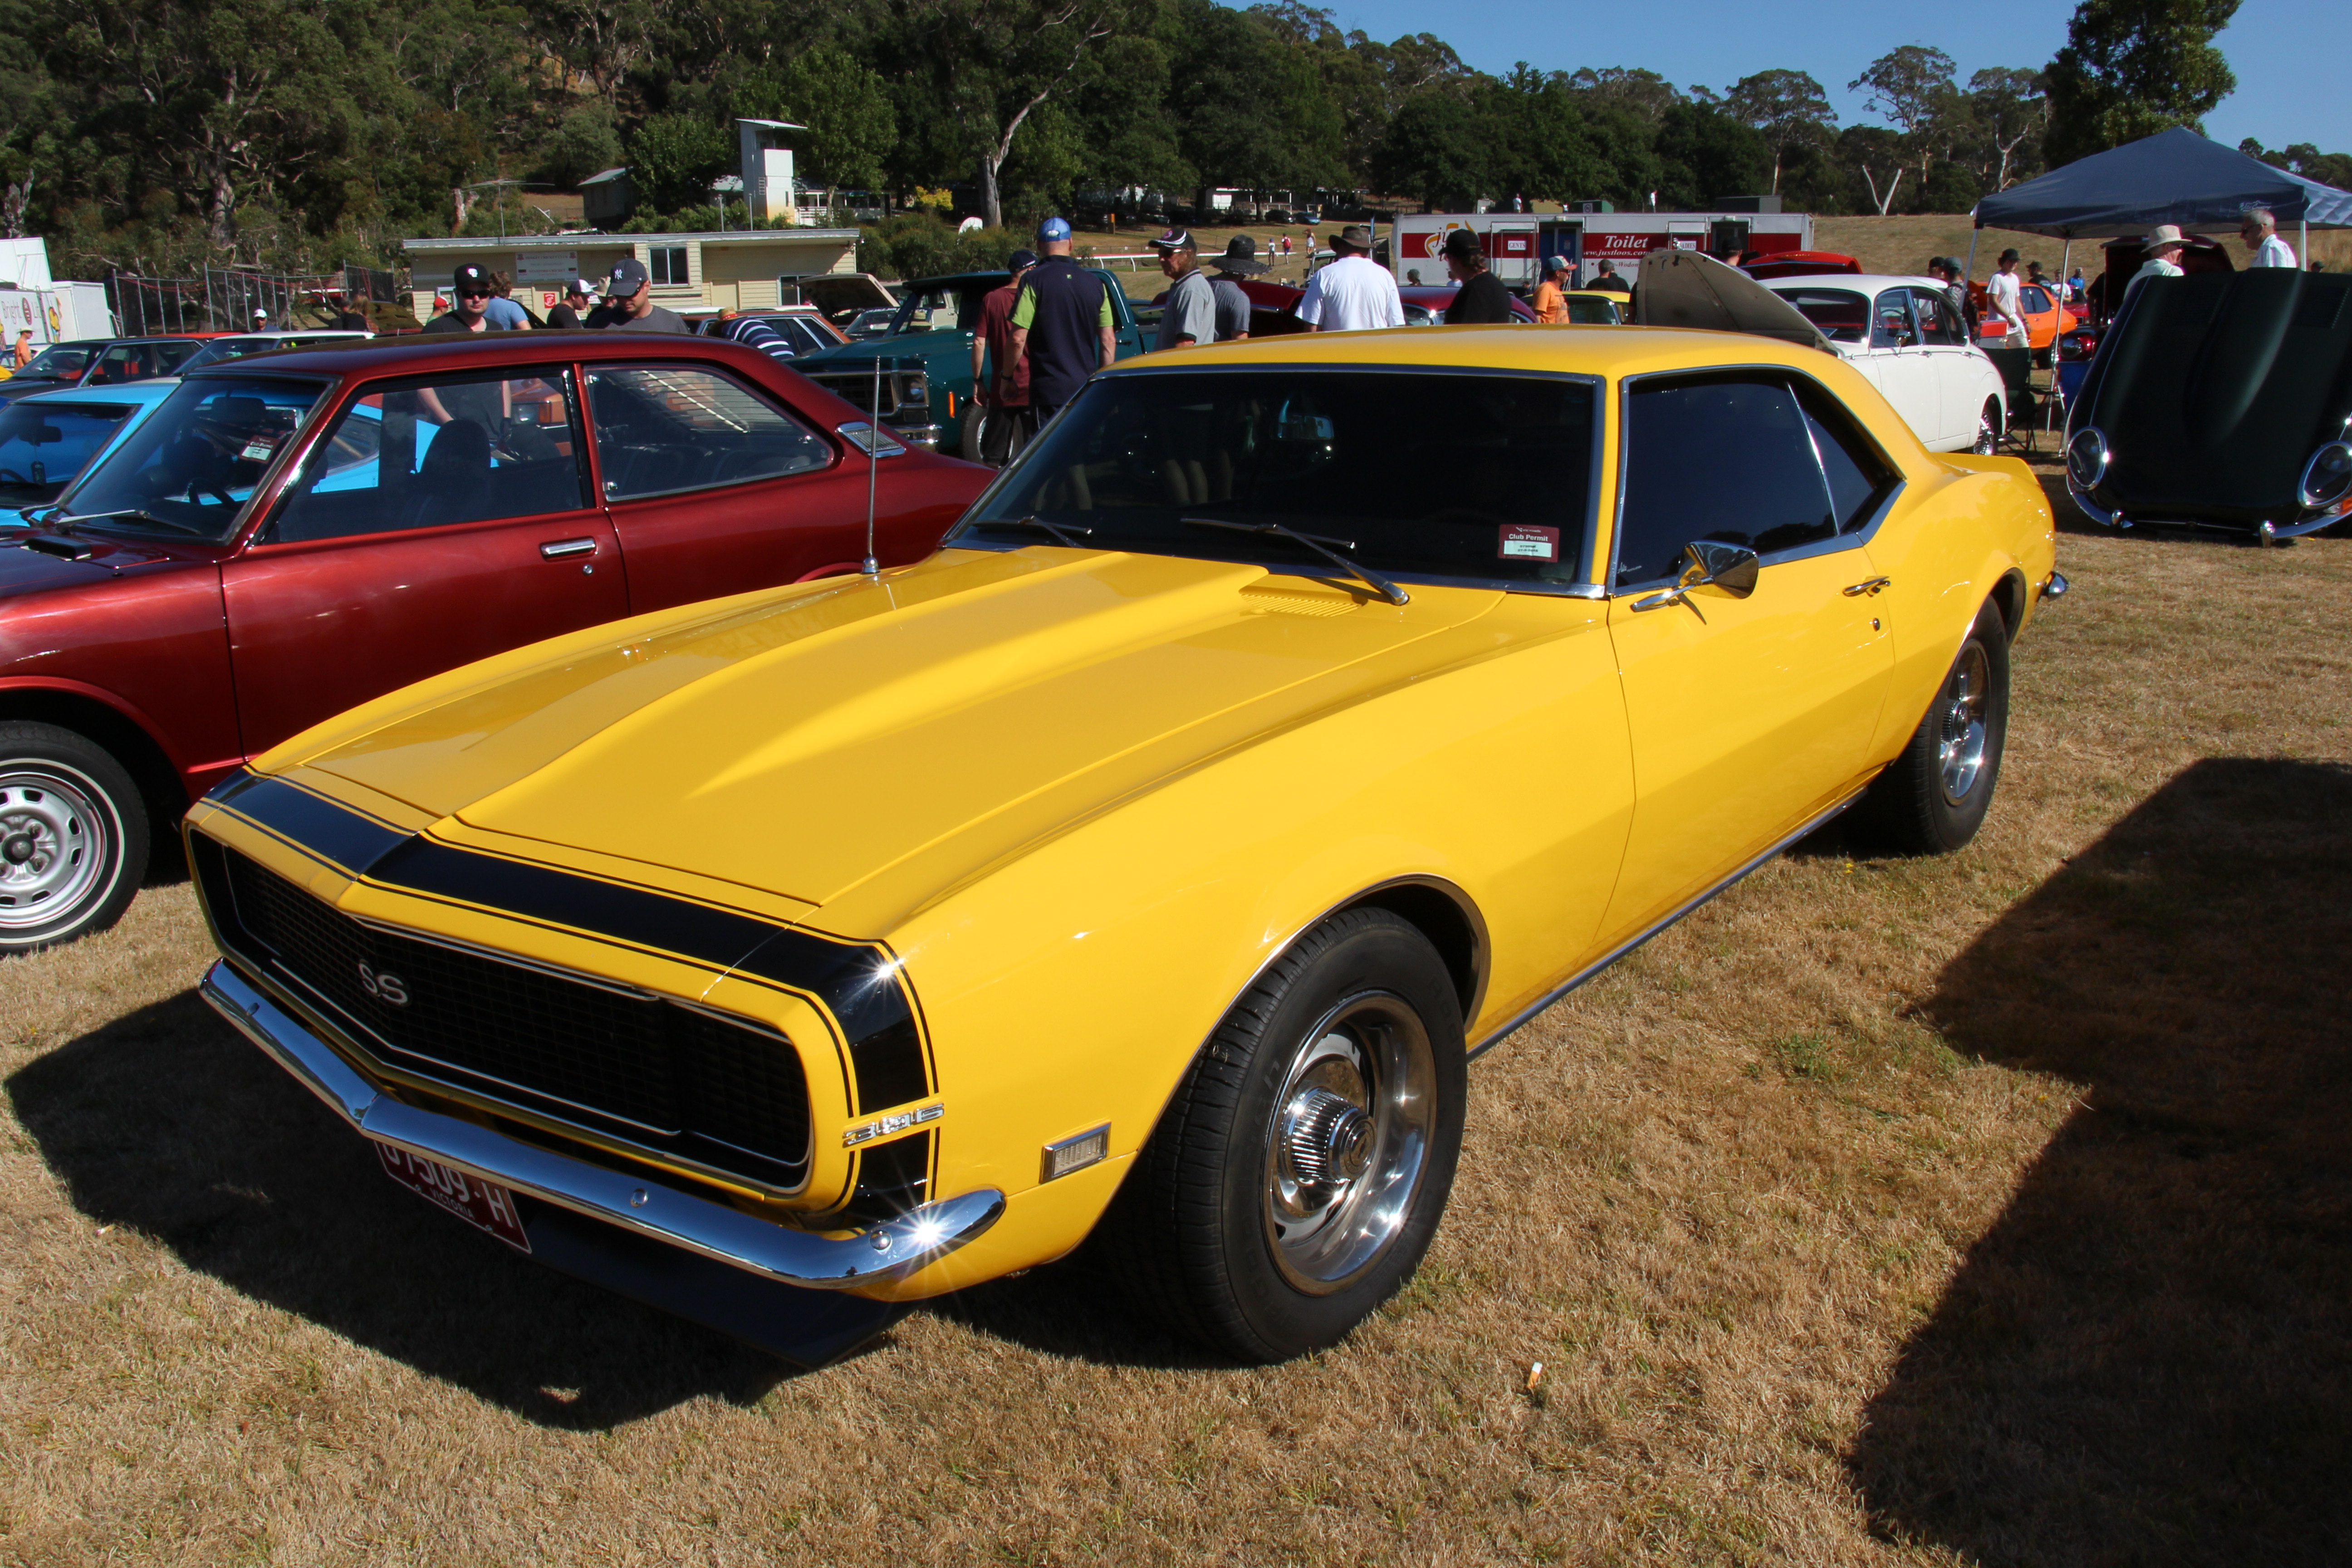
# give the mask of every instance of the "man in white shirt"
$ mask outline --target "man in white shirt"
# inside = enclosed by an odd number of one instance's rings
[[[2242,215],[2241,237],[2252,254],[2247,264],[2248,268],[2282,268],[2294,270],[2299,264],[2293,249],[2277,235],[2274,213],[2265,208],[2251,208]]]
[[[2186,275],[2178,261],[2186,247],[2182,231],[2175,225],[2162,225],[2147,235],[2142,242],[2147,259],[2126,287],[2124,297],[2127,302],[2136,288],[2151,278],[2177,278]]]
[[[1392,275],[1370,258],[1372,243],[1367,226],[1349,225],[1331,238],[1335,259],[1312,276],[1297,306],[1297,316],[1314,331],[1331,331],[1401,327],[1405,324],[1399,290]]]
[[[2028,344],[2028,331],[2021,306],[2021,282],[2016,271],[2021,254],[2013,247],[2000,252],[1997,269],[1987,284],[1988,301],[1994,315],[2009,323],[2011,335],[2005,340],[2005,346],[2019,347]]]

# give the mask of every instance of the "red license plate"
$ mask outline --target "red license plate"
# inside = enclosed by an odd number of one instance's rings
[[[383,1143],[375,1144],[384,1169],[395,1181],[450,1213],[527,1254],[532,1249],[515,1209],[513,1195],[505,1188],[450,1168],[430,1159]]]

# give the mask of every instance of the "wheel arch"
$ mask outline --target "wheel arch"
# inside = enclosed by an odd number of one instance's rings
[[[118,759],[138,786],[154,827],[150,837],[158,845],[175,835],[171,831],[191,804],[181,771],[161,742],[144,722],[101,697],[82,689],[54,686],[12,686],[0,689],[0,721],[44,722],[84,736]]]
[[[2000,612],[2003,619],[2007,638],[2012,643],[2017,637],[2031,605],[2031,590],[2021,568],[2011,565],[1994,585],[1988,597]]]
[[[1454,984],[1465,1028],[1476,1019],[1489,969],[1489,942],[1485,921],[1469,896],[1456,885],[1436,877],[1413,876],[1396,879],[1368,889],[1307,922],[1282,946],[1285,952],[1308,931],[1336,915],[1359,908],[1379,908],[1394,914],[1422,932],[1438,952]]]

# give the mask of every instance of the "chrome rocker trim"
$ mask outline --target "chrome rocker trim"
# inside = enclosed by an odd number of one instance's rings
[[[368,1137],[561,1207],[774,1281],[809,1289],[843,1289],[905,1277],[980,1237],[1006,1212],[1004,1194],[986,1188],[931,1204],[848,1238],[828,1238],[766,1221],[688,1193],[552,1152],[468,1121],[408,1105],[379,1092],[341,1057],[222,960],[209,969],[199,988],[205,1001],[351,1125]]]

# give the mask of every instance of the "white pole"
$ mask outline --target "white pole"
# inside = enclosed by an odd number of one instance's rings
[[[868,501],[866,514],[866,552],[861,566],[862,574],[870,579],[879,575],[875,542],[876,519],[876,479],[881,425],[879,415],[879,391],[880,356],[877,353],[873,363],[873,381],[866,440],[869,460]]]
[[[2306,217],[2299,221],[2299,238],[2300,242],[2297,257],[2298,267],[2307,270],[2310,263],[2308,238],[2308,225]]]

